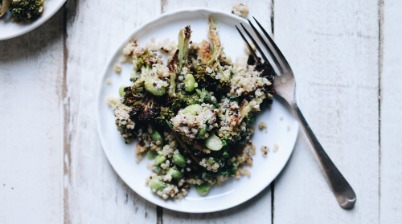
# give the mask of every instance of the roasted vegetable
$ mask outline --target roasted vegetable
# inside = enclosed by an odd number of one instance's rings
[[[212,187],[220,184],[229,177],[240,178],[243,166],[251,165],[254,152],[250,139],[254,131],[253,120],[272,91],[271,76],[266,67],[256,67],[257,63],[242,57],[238,58],[235,63],[225,55],[218,33],[218,28],[213,19],[209,18],[208,40],[204,40],[198,43],[190,41],[191,33],[190,25],[179,30],[178,45],[165,40],[156,48],[154,44],[141,46],[134,41],[129,43],[123,51],[125,58],[135,66],[130,79],[132,85],[120,89],[119,110],[115,110],[116,124],[127,143],[132,137],[137,139],[136,153],[140,158],[146,155],[153,160],[152,167],[153,174],[148,180],[149,187],[159,196],[165,199],[180,198],[186,194],[190,186],[195,186],[199,195],[206,195]]]
[[[189,42],[191,35],[191,30],[190,26],[186,26],[186,27],[180,30],[178,40],[178,45],[179,53],[178,57],[179,63],[179,70],[180,72],[183,66],[183,65],[187,63],[189,47]]]
[[[144,88],[139,88],[126,87],[124,90],[123,104],[124,104],[132,108],[130,113],[130,117],[133,121],[140,122],[151,121],[157,118],[160,112],[160,107],[152,95],[145,91]]]
[[[132,110],[130,114],[130,118],[135,121],[148,123],[146,122],[154,121],[159,116],[160,110],[160,106],[156,103],[154,99],[150,98],[147,98],[147,99],[133,106]]]
[[[2,17],[7,11],[10,5],[11,1],[12,0],[3,0],[0,8],[0,17]]]
[[[177,50],[169,62],[167,66],[169,70],[169,78],[170,80],[168,94],[171,98],[172,97],[176,95],[175,90],[176,92],[176,74],[178,69],[177,66],[179,50]]]
[[[209,20],[209,29],[208,36],[212,43],[212,51],[213,53],[210,59],[207,64],[214,64],[218,59],[222,51],[222,48],[219,36],[218,35],[218,29],[216,24],[214,20],[210,17]]]

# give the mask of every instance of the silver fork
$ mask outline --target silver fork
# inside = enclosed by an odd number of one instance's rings
[[[356,201],[356,194],[350,185],[340,172],[324,150],[320,143],[308,124],[298,106],[295,97],[295,89],[296,85],[293,73],[289,64],[275,43],[258,21],[253,16],[253,18],[261,30],[265,37],[265,40],[263,37],[249,19],[248,21],[258,38],[268,53],[272,61],[270,62],[257,42],[243,24],[240,24],[247,35],[263,58],[264,62],[260,61],[252,47],[238,27],[236,25],[236,28],[248,46],[253,55],[257,59],[257,63],[264,63],[265,66],[271,66],[271,70],[276,68],[276,74],[277,76],[274,80],[274,86],[276,91],[275,96],[278,99],[284,102],[291,110],[303,128],[305,134],[308,138],[315,153],[321,168],[340,206],[345,209],[349,209],[353,208]]]

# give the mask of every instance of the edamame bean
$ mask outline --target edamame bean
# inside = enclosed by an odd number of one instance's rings
[[[148,150],[147,152],[147,156],[149,159],[153,159],[157,156],[157,152],[153,150]]]
[[[125,95],[124,87],[125,88],[124,86],[120,86],[119,91],[119,93],[120,97],[124,97]]]
[[[160,96],[164,95],[166,91],[166,87],[160,87],[158,88],[156,84],[159,80],[160,79],[154,78],[148,78],[147,80],[146,78],[144,85],[146,90],[156,96]]]
[[[195,91],[194,90],[196,86],[196,82],[194,76],[191,74],[186,74],[184,77],[184,85],[185,89],[188,93],[189,92]]]
[[[154,161],[154,165],[158,165],[166,161],[166,157],[162,155],[157,155],[159,156],[156,156]]]
[[[178,154],[174,154],[173,157],[173,161],[177,166],[181,167],[185,167],[186,163],[185,159],[181,154],[177,153]]]
[[[200,128],[198,132],[198,137],[203,137],[206,133],[207,128],[205,127],[201,128]]]
[[[171,168],[168,170],[168,175],[169,175],[173,176],[171,177],[175,179],[179,179],[183,177],[183,174],[179,171],[177,169]]]
[[[160,174],[162,170],[161,167],[157,166],[153,168],[154,172],[158,174]]]
[[[187,114],[196,115],[202,108],[202,106],[198,104],[194,104],[190,105],[186,107],[183,109],[183,113]]]
[[[211,150],[214,151],[218,151],[222,149],[223,145],[223,144],[220,138],[214,134],[212,134],[206,139],[205,144],[205,146]]]
[[[165,183],[158,177],[152,177],[151,181],[150,179],[148,183],[148,184],[151,189],[155,191],[162,191],[165,187]]]
[[[154,130],[152,134],[151,135],[151,139],[156,142],[157,145],[161,145],[163,144],[163,140],[162,136],[159,132]]]
[[[198,194],[202,196],[203,196],[207,195],[211,188],[212,187],[208,184],[205,183],[200,185],[195,185],[195,188]]]

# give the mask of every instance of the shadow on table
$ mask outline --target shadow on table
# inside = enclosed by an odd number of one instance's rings
[[[271,185],[265,189],[256,196],[244,203],[239,205],[232,208],[221,211],[209,213],[196,214],[190,213],[183,213],[172,211],[167,209],[163,209],[163,219],[169,219],[169,217],[176,219],[184,220],[191,219],[192,221],[199,220],[205,220],[224,219],[230,216],[233,221],[235,218],[235,214],[239,214],[246,215],[246,210],[251,210],[247,213],[251,215],[253,214],[253,212],[255,216],[257,212],[261,212],[262,207],[267,208],[264,212],[263,216],[267,217],[267,221],[271,222],[270,221],[271,205],[272,201],[271,194]],[[259,208],[254,210],[256,204],[260,204]]]
[[[52,45],[58,44],[63,45],[64,27],[63,21],[64,19],[64,8],[63,8],[46,22],[36,29],[21,36],[17,37],[7,40],[0,41],[0,60],[2,63],[6,63],[10,61],[14,61],[23,60],[31,57],[35,58],[42,53],[47,51]]]

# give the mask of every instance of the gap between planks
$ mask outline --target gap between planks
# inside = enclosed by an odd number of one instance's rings
[[[383,71],[384,51],[384,24],[384,0],[378,0],[378,205],[379,203],[378,210],[378,223],[381,223],[381,161],[381,119],[382,87],[382,75]]]
[[[271,224],[274,224],[274,220],[275,204],[274,197],[275,199],[275,179],[274,179],[271,184]],[[274,26],[275,22],[274,17],[274,0],[271,0],[271,14],[270,18],[271,26],[271,34],[274,39]]]
[[[70,17],[74,17],[75,13],[76,0],[70,0],[72,1],[67,1],[63,7],[63,71],[62,96],[63,109],[64,111],[63,136],[63,160],[63,220],[64,224],[71,224],[70,215],[69,194],[69,190],[68,186],[71,180],[71,174],[70,170],[71,164],[71,142],[70,123],[71,119],[70,106],[70,100],[68,90],[68,83],[67,70],[69,53],[67,45],[67,24]],[[70,11],[69,8],[75,9]],[[72,11],[72,15],[68,14]]]
[[[156,206],[156,208],[157,224],[163,224],[163,208],[159,206]],[[168,0],[161,0],[160,9],[160,14],[163,14],[165,12],[165,8],[168,3]]]
[[[63,8],[63,73],[62,94],[62,98],[64,118],[63,129],[63,142],[64,140],[63,149],[63,194],[63,220],[64,224],[70,224],[70,219],[68,197],[69,193],[65,183],[66,177],[70,180],[70,164],[69,160],[70,160],[71,147],[69,136],[69,125],[70,116],[68,95],[67,76],[67,69],[68,51],[66,43],[67,35],[67,10],[65,5]]]

